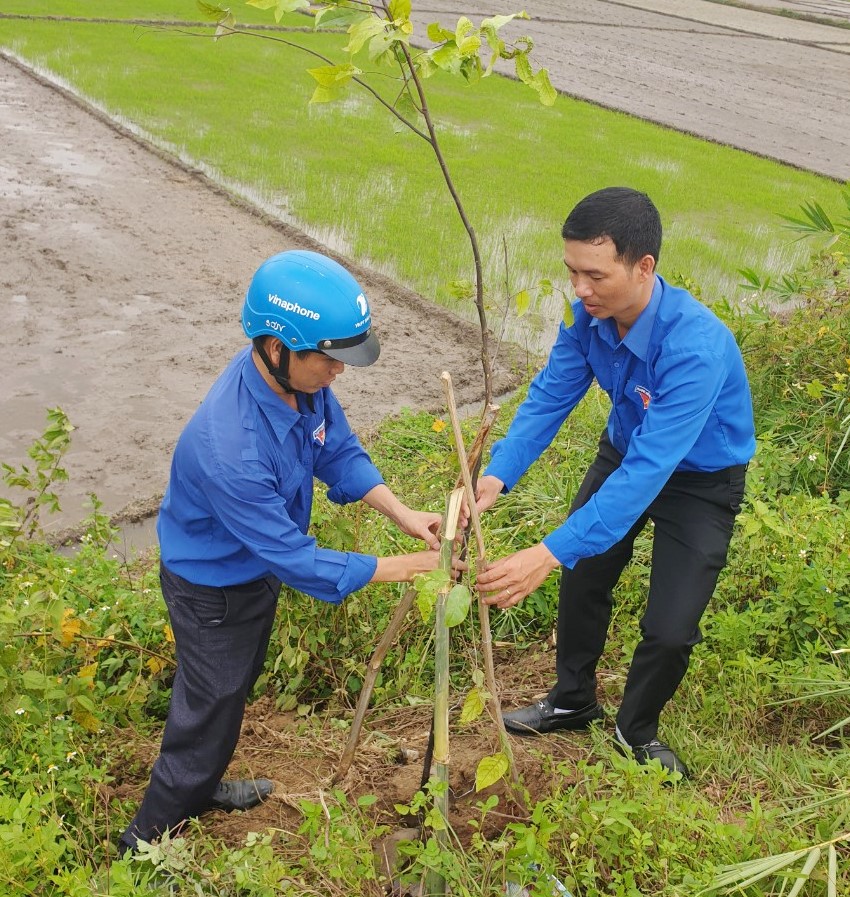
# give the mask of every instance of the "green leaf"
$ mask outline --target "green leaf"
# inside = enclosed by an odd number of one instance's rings
[[[494,784],[506,775],[510,766],[508,758],[504,753],[499,752],[491,756],[487,756],[481,759],[476,770],[476,774],[475,791],[479,792]]]
[[[397,20],[401,19],[406,20],[410,18],[412,6],[411,0],[390,0],[389,7],[389,13],[393,20]]]
[[[467,586],[460,584],[456,584],[450,591],[447,597],[446,602],[445,622],[447,627],[451,628],[460,624],[467,617],[471,603],[471,595]]]
[[[565,296],[563,316],[562,319],[565,326],[570,327],[574,322],[574,317],[571,303]]]
[[[350,36],[348,44],[343,49],[353,55],[360,51],[365,44],[377,35],[383,33],[386,27],[386,22],[375,15],[371,15],[351,26],[348,30]]]
[[[235,23],[235,19],[231,12],[230,8],[204,2],[204,0],[197,0],[197,6],[204,18],[219,23],[228,25],[230,28]]]
[[[457,74],[460,70],[460,66],[461,58],[457,47],[453,41],[441,46],[431,51],[429,55],[437,67],[444,71]]]
[[[373,13],[350,7],[324,7],[316,12],[314,19],[314,30],[325,28],[343,27],[347,30],[351,26],[365,19],[373,17]]]
[[[547,69],[542,68],[537,72],[532,85],[537,92],[541,104],[545,106],[553,106],[557,98],[557,92],[550,82]]]
[[[460,54],[465,57],[473,54],[477,54],[481,44],[481,39],[479,34],[470,20],[465,17],[460,17],[455,33],[454,40]]]
[[[415,124],[420,119],[421,114],[412,97],[409,90],[404,89],[396,101],[394,108],[405,120]],[[396,119],[393,119],[393,125],[399,129],[404,128],[404,125]]]
[[[818,379],[816,379],[806,384],[805,390],[810,397],[816,399],[821,399],[826,388],[822,382]]]
[[[527,290],[523,289],[516,295],[515,300],[516,311],[517,317],[523,317],[527,312],[530,306],[531,298],[530,294]]]
[[[418,593],[416,599],[416,604],[424,623],[428,623],[433,613],[436,602],[436,596],[426,593]]]
[[[50,687],[51,681],[47,676],[39,671],[33,670],[26,670],[21,677],[21,684],[26,691],[33,692],[40,692]]]
[[[476,687],[470,690],[465,699],[462,709],[460,719],[460,724],[467,724],[479,718],[483,712],[486,705],[486,700],[484,695],[480,689]]]
[[[530,63],[528,59],[527,53],[521,53],[516,56],[515,63],[516,74],[519,80],[528,85],[533,79],[533,71]]]
[[[276,21],[279,22],[285,13],[295,12],[300,9],[308,8],[310,4],[308,0],[246,0],[247,4],[263,10],[274,8],[274,16]]]
[[[436,22],[428,24],[427,28],[427,35],[430,40],[437,44],[441,44],[447,41],[453,41],[455,36],[453,32],[443,28],[439,23]]]
[[[531,18],[525,11],[508,15],[496,15],[483,20],[480,26],[482,30],[488,29],[497,32],[505,25],[516,19],[522,19],[527,20]]]
[[[428,593],[436,597],[437,593],[450,582],[450,577],[448,573],[441,569],[437,569],[421,574],[417,574],[414,578],[413,583],[414,587],[418,593]]]
[[[315,79],[318,85],[309,103],[331,102],[342,96],[350,84],[354,76],[360,73],[359,69],[350,64],[324,66],[306,70]]]

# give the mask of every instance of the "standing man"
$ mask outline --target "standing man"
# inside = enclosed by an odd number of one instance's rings
[[[334,604],[370,582],[406,581],[439,565],[439,514],[411,510],[390,491],[351,429],[330,386],[346,365],[369,366],[380,355],[367,299],[357,281],[339,264],[316,252],[290,251],[268,258],[253,276],[242,311],[243,329],[253,343],[238,354],[216,382],[178,440],[157,527],[161,550],[161,584],[175,638],[177,667],[161,750],[140,808],[121,839],[121,854],[210,808],[249,809],[273,791],[269,779],[221,781],[237,744],[247,696],[262,670],[281,584]],[[308,533],[315,476],[329,486],[328,497],[339,504],[361,500],[393,521],[404,533],[423,540],[430,548],[413,554],[382,558],[321,548]]]
[[[536,545],[496,561],[477,578],[485,603],[509,609],[537,588],[556,567],[562,566],[557,633],[556,682],[546,699],[503,716],[512,732],[533,735],[585,728],[603,715],[596,694],[596,667],[604,647],[612,609],[612,590],[633,552],[634,539],[650,519],[654,524],[652,564],[646,608],[640,622],[641,638],[630,665],[616,725],[617,743],[642,763],[657,759],[666,769],[688,776],[688,769],[669,746],[657,739],[659,715],[685,675],[692,649],[700,641],[699,623],[725,561],[734,523],[743,496],[746,467],[756,448],[750,393],[741,354],[728,327],[686,291],[672,287],[655,273],[663,233],[658,211],[646,195],[627,188],[605,188],[586,197],[571,211],[563,227],[564,258],[575,294],[573,325],[562,325],[546,366],[535,378],[504,439],[494,444],[491,462],[478,484],[477,507],[483,512],[516,483],[547,446],[595,379],[613,403],[598,449],[563,524]]]

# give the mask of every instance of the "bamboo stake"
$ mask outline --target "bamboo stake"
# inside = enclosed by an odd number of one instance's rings
[[[449,791],[449,672],[450,634],[445,619],[447,596],[453,585],[451,577],[454,546],[463,494],[463,489],[456,489],[449,495],[441,544],[440,568],[448,574],[447,583],[437,592],[435,628],[435,690],[433,723],[434,739],[433,762],[433,778],[438,786],[433,790],[434,807],[442,821],[435,827],[435,836],[441,851],[448,849]],[[431,870],[426,879],[426,894],[431,895],[445,895],[447,884],[445,879],[439,872]]]
[[[358,741],[378,672],[387,652],[397,636],[407,614],[411,608],[416,594],[415,590],[411,587],[406,590],[395,610],[390,622],[369,662],[346,746],[337,769],[332,779],[332,784],[338,784],[348,772],[354,757]]]
[[[491,713],[496,723],[502,749],[508,759],[514,784],[519,785],[517,770],[514,763],[512,750],[504,724],[496,681],[492,647],[492,636],[489,617],[489,606],[479,599],[478,605],[485,673]],[[475,494],[470,477],[450,374],[444,371],[441,375],[457,451],[460,461],[460,467],[472,528],[476,538],[477,552],[476,564],[483,568],[486,564],[486,551],[475,501]]]
[[[331,780],[331,784],[338,784],[346,775],[353,761],[378,672],[389,649],[402,626],[404,619],[412,606],[416,594],[414,588],[409,588],[405,592],[394,613],[392,618],[368,664],[350,733],[338,767]],[[474,477],[490,430],[500,406],[490,404],[485,410],[480,426],[469,452],[470,473]],[[422,787],[427,783],[433,752],[433,721],[430,738],[423,769]],[[462,476],[458,476],[455,490],[462,487]],[[443,530],[447,524],[447,518],[443,519]]]

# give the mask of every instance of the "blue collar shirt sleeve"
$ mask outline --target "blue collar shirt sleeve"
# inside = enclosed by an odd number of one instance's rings
[[[321,548],[308,533],[315,474],[329,485],[329,498],[340,503],[358,500],[383,480],[350,428],[341,408],[329,388],[314,395],[314,411],[302,405],[297,413],[277,397],[258,373],[249,349],[240,353],[214,386],[182,434],[175,451],[169,485],[160,512],[158,527],[163,562],[174,572],[197,584],[225,586],[246,582],[271,573],[292,588],[333,604],[370,581],[378,563],[374,556]]]
[[[613,445],[624,456],[621,464],[586,505],[574,512],[565,523],[542,540],[563,565],[571,568],[579,559],[602,553],[624,536],[676,471],[711,471],[749,462],[755,449],[752,403],[741,354],[729,329],[708,309],[683,290],[671,288],[659,276],[650,303],[622,341],[612,320],[593,320],[577,302],[574,308],[575,320],[571,327],[562,326],[546,367],[538,375],[502,442],[496,444],[486,473],[499,477],[510,489],[550,441],[595,377],[612,401],[607,433]]]

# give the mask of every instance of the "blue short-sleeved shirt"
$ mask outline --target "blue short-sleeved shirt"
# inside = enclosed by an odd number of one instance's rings
[[[314,476],[329,486],[328,498],[340,504],[357,500],[384,481],[348,424],[341,407],[329,387],[313,395],[314,411],[310,411],[299,395],[300,414],[283,402],[262,379],[248,348],[238,354],[214,385],[180,436],[173,457],[169,484],[161,507],[157,525],[163,563],[175,573],[196,584],[215,586],[235,585],[273,574],[290,587],[335,604],[370,581],[378,564],[375,557],[320,548],[307,532],[311,513]]]
[[[548,445],[595,379],[612,401],[607,430],[612,445],[625,457],[590,501],[542,541],[562,564],[571,568],[579,559],[604,552],[625,535],[675,471],[714,471],[749,462],[755,451],[754,424],[750,392],[741,354],[731,332],[712,312],[684,290],[673,288],[657,276],[650,302],[621,341],[613,319],[598,320],[587,314],[580,301],[573,304],[574,324],[561,327],[545,368],[535,377],[504,439],[495,444],[486,473],[498,477],[509,491]]]

